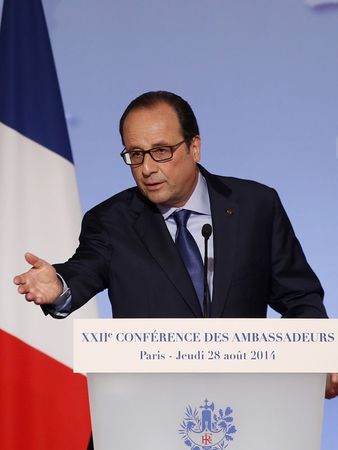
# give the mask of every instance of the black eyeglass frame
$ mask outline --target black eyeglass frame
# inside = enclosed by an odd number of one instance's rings
[[[188,142],[192,139],[191,138],[189,139],[185,139],[176,144],[172,145],[160,145],[152,148],[148,150],[136,149],[135,149],[128,151],[127,151],[125,147],[120,154],[120,155],[124,161],[128,166],[138,166],[142,164],[143,164],[144,160],[145,154],[149,154],[154,161],[159,162],[165,162],[171,160],[173,157],[174,153],[183,143]],[[135,151],[140,152],[141,152],[142,156],[142,161],[137,163],[128,163],[126,159],[127,154],[135,152]],[[155,151],[161,149],[161,148],[165,148],[169,149],[171,153],[170,157],[163,159],[156,159],[153,154]]]

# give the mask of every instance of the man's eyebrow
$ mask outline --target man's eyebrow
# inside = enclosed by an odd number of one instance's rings
[[[158,147],[165,146],[170,146],[167,141],[159,141],[156,143],[154,143],[152,147],[145,149],[140,146],[134,145],[127,149],[129,151],[139,150],[144,151],[150,150]]]
[[[169,146],[170,144],[169,145],[167,141],[158,141],[160,142],[155,143],[152,148],[155,148],[161,146]]]

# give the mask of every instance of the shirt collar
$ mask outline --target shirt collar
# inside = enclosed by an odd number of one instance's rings
[[[158,208],[162,215],[165,221],[168,217],[176,211],[181,209],[185,209],[189,210],[198,214],[211,215],[209,195],[206,180],[199,171],[198,180],[195,188],[193,192],[188,200],[184,206],[179,208],[173,207],[169,208],[158,205]]]

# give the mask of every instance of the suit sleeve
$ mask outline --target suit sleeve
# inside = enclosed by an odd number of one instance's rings
[[[74,255],[66,262],[62,264],[55,264],[54,266],[58,274],[60,274],[67,284],[70,289],[71,295],[71,312],[81,307],[94,296],[99,292],[108,287],[108,277],[111,252],[111,246],[108,234],[105,230],[105,228],[93,211],[84,215],[79,241],[79,245]]]
[[[326,318],[327,316],[323,302],[324,293],[320,283],[317,277],[309,265],[302,250],[301,246],[293,231],[291,224],[276,192],[273,190],[273,209],[272,232],[271,259],[271,287],[270,306],[281,314],[284,318]]]

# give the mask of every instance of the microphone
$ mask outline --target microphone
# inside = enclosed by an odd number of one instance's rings
[[[204,318],[209,318],[211,311],[211,302],[209,289],[208,282],[208,241],[212,233],[212,226],[209,224],[204,224],[202,228],[201,233],[204,238],[204,286],[203,309],[203,314]]]

